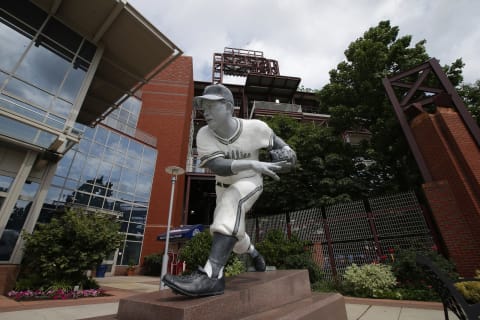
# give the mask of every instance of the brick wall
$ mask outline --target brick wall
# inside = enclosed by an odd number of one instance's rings
[[[480,151],[458,114],[453,109],[443,108],[438,108],[436,114],[430,115],[425,113],[414,119],[411,124],[412,130],[420,150],[431,173],[433,181],[425,183],[423,188],[431,209],[433,217],[441,234],[450,258],[456,263],[459,272],[466,277],[474,274],[475,269],[480,269],[480,207]]]
[[[158,235],[166,232],[171,190],[171,176],[164,171],[166,167],[174,165],[186,168],[191,119],[193,94],[193,75],[192,58],[183,56],[178,58],[142,88],[142,108],[139,118],[138,128],[158,138],[157,146],[158,154],[144,238],[140,263],[142,263],[144,256],[154,253],[163,253],[165,243],[156,240]],[[177,226],[181,224],[185,179],[185,175],[178,176],[175,188],[175,195],[172,213],[172,225]]]
[[[0,295],[4,295],[9,291],[13,289],[15,285],[16,279],[20,269],[20,265],[6,264],[2,265],[0,265]]]

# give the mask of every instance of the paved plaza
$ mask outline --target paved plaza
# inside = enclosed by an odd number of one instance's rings
[[[58,320],[68,320],[83,319],[92,317],[116,314],[119,300],[134,294],[150,292],[159,290],[159,278],[144,276],[117,276],[113,277],[96,278],[100,285],[107,290],[108,296],[93,298],[85,298],[74,300],[52,300],[17,302],[2,296],[0,298],[0,320],[29,320],[33,319]],[[387,300],[364,299],[345,297],[348,320],[438,320],[444,318],[442,306],[440,303],[399,301]],[[449,319],[454,320],[459,319],[451,313]]]

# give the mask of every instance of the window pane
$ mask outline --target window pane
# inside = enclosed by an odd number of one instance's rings
[[[15,231],[16,230],[5,229],[0,239],[0,261],[8,261],[10,258],[12,252],[15,247],[17,240],[19,236],[19,232]]]
[[[39,187],[39,184],[34,182],[28,182],[24,184],[21,194],[21,196],[32,198],[34,198]]]
[[[45,203],[52,204],[53,204],[57,201],[58,201],[60,196],[61,190],[60,188],[52,187],[50,187],[47,194],[45,201]]]
[[[11,93],[17,97],[26,100],[24,101],[29,101],[36,105],[43,107],[45,110],[48,109],[53,98],[53,96],[21,81],[12,78],[8,82],[4,90]]]
[[[13,177],[6,176],[0,175],[0,192],[8,192],[11,185],[14,179]]]
[[[0,22],[0,43],[3,43],[0,46],[0,68],[8,72],[12,71],[13,68],[27,48],[31,40],[25,36],[19,33],[3,23],[4,22]]]
[[[60,85],[64,78],[67,71],[71,66],[71,63],[53,53],[42,45],[38,46],[32,46],[17,70],[16,75],[39,87],[48,91],[51,93],[56,93]]]
[[[74,106],[70,103],[62,100],[58,98],[56,98],[53,103],[52,105],[51,112],[52,112],[57,115],[67,118],[71,112]]]
[[[68,174],[69,169],[73,159],[75,152],[74,152],[70,150],[70,151],[65,154],[60,160],[57,166],[56,173],[56,175],[63,176],[61,177],[66,177]]]
[[[23,227],[25,221],[29,210],[30,210],[32,203],[31,201],[19,200],[17,200],[6,226],[6,229],[16,230],[14,231],[20,232]]]
[[[78,68],[74,68],[76,69],[71,69],[68,75],[66,80],[63,85],[60,94],[60,96],[73,103],[77,96],[87,72]]]
[[[133,193],[134,193],[136,181],[136,177],[137,175],[136,171],[130,169],[124,168],[122,172],[122,177],[120,182],[120,186],[119,190],[124,192]]]

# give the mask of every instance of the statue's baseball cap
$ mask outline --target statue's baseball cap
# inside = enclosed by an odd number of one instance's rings
[[[202,95],[194,97],[194,106],[197,108],[201,108],[201,101],[206,100],[215,101],[224,100],[233,104],[234,102],[232,92],[228,88],[221,84],[213,84],[206,87],[205,88]]]

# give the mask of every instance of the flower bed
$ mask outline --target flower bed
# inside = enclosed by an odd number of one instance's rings
[[[13,290],[7,293],[7,296],[17,301],[24,300],[47,299],[54,299],[58,300],[69,299],[73,299],[85,297],[95,297],[102,296],[106,295],[105,290],[101,289],[97,289],[77,290],[78,291],[70,290],[58,289],[56,290],[33,290],[15,291]]]

